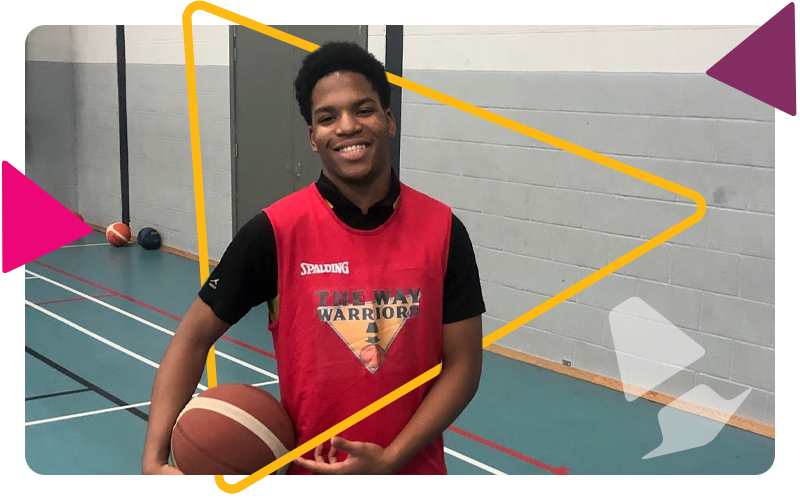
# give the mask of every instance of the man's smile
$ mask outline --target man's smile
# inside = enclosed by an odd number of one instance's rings
[[[333,149],[345,160],[353,161],[361,159],[366,154],[367,150],[371,147],[370,143],[363,141],[353,142],[352,140],[349,144],[345,143]]]

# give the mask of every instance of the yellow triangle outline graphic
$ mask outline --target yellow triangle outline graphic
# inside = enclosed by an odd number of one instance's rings
[[[484,348],[595,283],[700,221],[706,213],[706,202],[700,194],[690,189],[589,150],[398,76],[386,73],[389,82],[439,102],[568,152],[613,169],[694,201],[697,208],[694,214],[620,257],[483,338]],[[191,142],[201,284],[209,277],[208,249],[205,214],[197,97],[196,72],[194,55],[192,15],[198,11],[203,11],[310,52],[315,50],[320,46],[204,1],[194,1],[187,6],[182,17],[186,65]],[[225,493],[238,493],[360,421],[440,374],[442,368],[439,364],[329,429],[254,473],[235,483],[228,483],[221,474],[215,476],[216,485]],[[209,388],[217,385],[213,346],[207,358],[207,365]]]

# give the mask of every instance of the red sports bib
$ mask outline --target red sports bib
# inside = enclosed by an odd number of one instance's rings
[[[339,220],[313,184],[264,209],[274,228],[278,253],[278,319],[270,324],[278,363],[281,399],[294,424],[299,446],[441,362],[443,281],[447,262],[452,215],[449,207],[402,184],[395,213],[380,227],[371,231],[354,230]],[[429,382],[341,433],[347,440],[371,442],[386,448],[411,419],[433,382]],[[447,474],[441,435],[399,470],[401,474]],[[310,473],[305,469],[292,464],[289,474]],[[337,458],[344,461],[346,453],[340,452]]]

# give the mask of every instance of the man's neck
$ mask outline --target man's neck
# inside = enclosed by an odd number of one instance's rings
[[[386,167],[373,182],[363,185],[355,185],[344,182],[340,179],[323,171],[324,175],[340,190],[343,196],[349,200],[361,210],[365,214],[368,212],[369,208],[387,196],[391,185],[391,169]]]

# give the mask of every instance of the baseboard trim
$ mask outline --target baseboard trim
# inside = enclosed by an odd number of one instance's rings
[[[554,361],[548,360],[502,346],[493,344],[486,347],[487,350],[496,354],[588,382],[618,391],[623,392],[621,381],[575,368],[566,366]],[[734,416],[726,423],[731,426],[752,432],[775,440],[775,428],[766,424],[736,416]],[[673,404],[675,408],[720,422],[726,422],[724,415],[719,411],[693,403],[685,403],[681,402]],[[678,398],[653,391],[648,391],[641,398],[667,406]]]
[[[162,244],[159,250],[175,255],[199,262],[199,257],[189,252],[168,246]],[[105,235],[106,228],[90,223],[86,223],[95,230],[100,232]],[[209,259],[209,264],[216,267],[220,262]],[[132,234],[130,241],[134,243],[138,242],[137,237]]]

